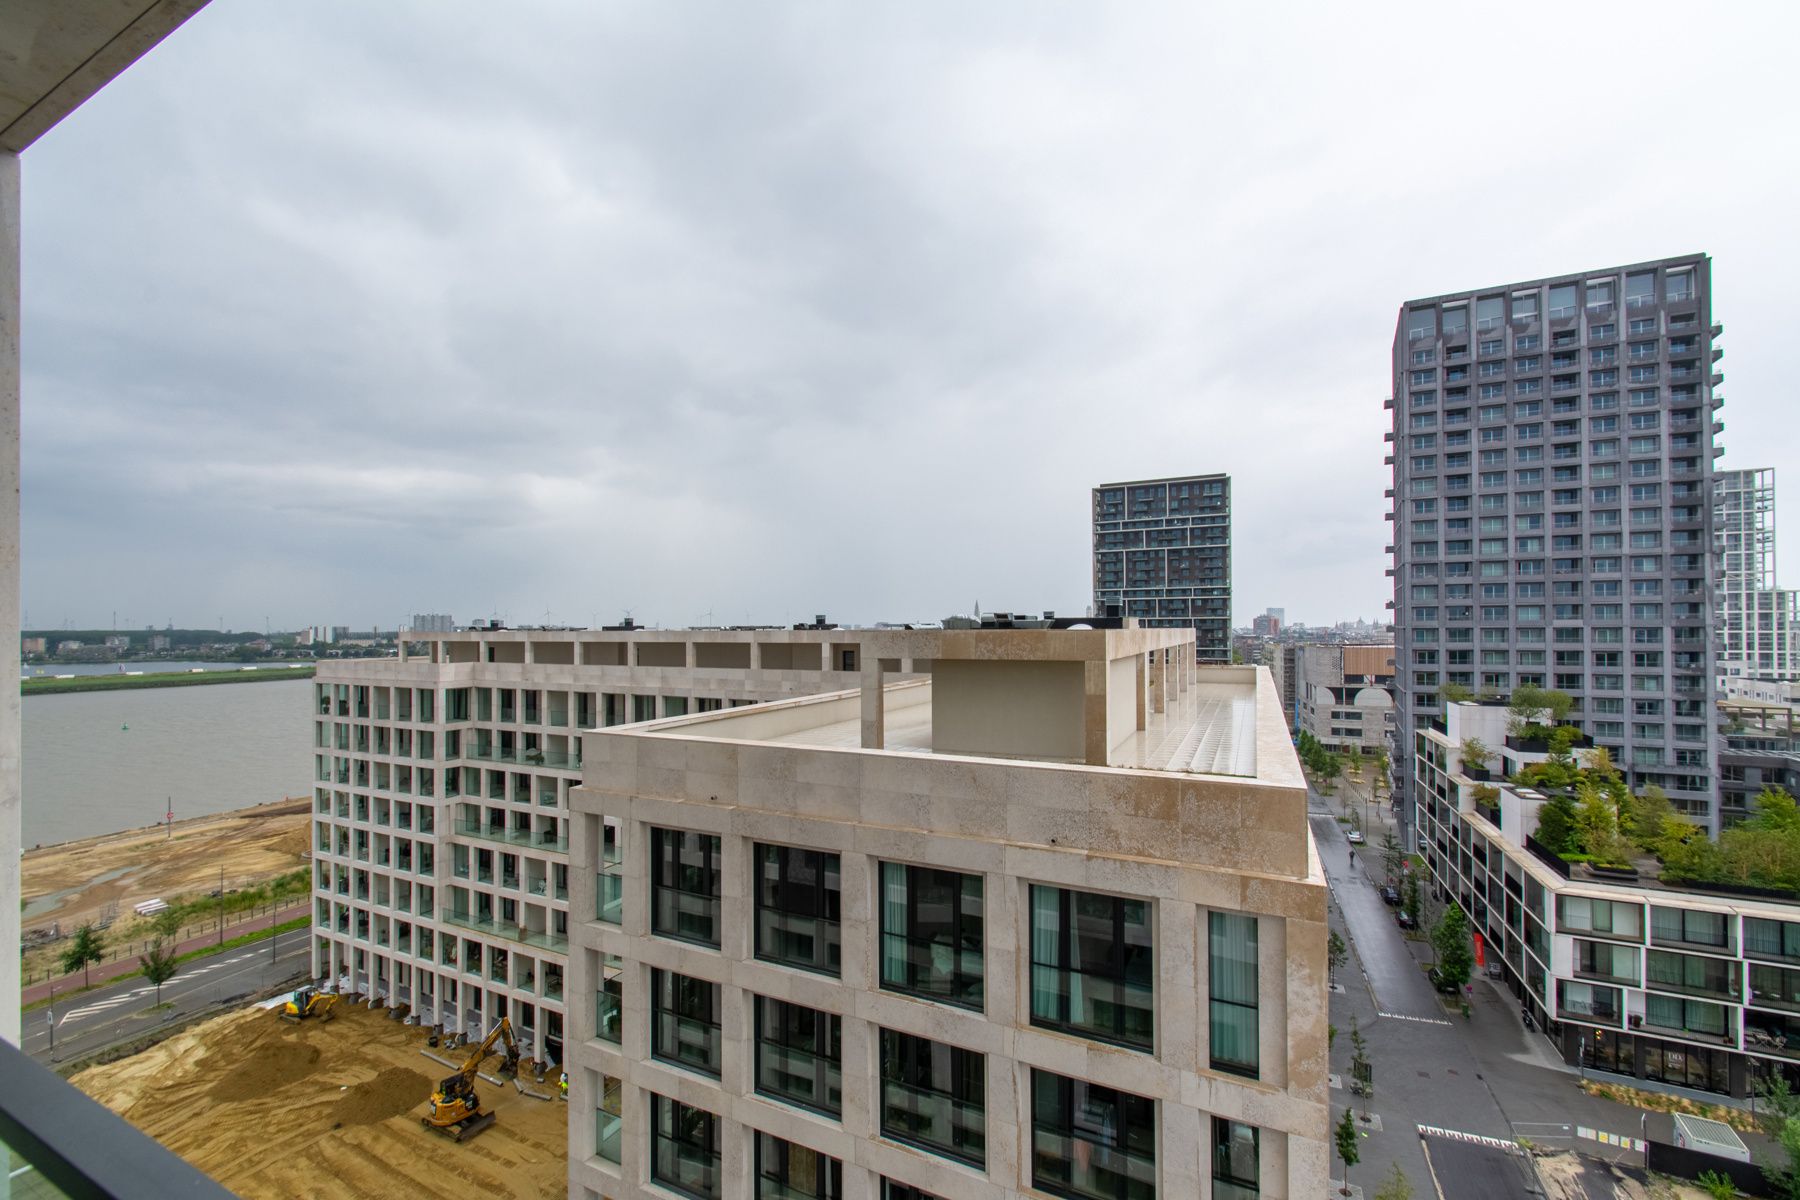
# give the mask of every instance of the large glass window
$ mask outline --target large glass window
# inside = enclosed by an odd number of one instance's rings
[[[756,998],[756,1091],[834,1116],[841,1114],[841,1017],[766,997]]]
[[[759,1131],[756,1136],[756,1200],[836,1200],[843,1195],[841,1161],[818,1152]]]
[[[1255,1126],[1216,1117],[1212,1121],[1213,1155],[1213,1200],[1253,1200],[1260,1195],[1259,1151],[1259,1131]]]
[[[653,829],[651,837],[653,902],[652,932],[715,947],[719,946],[720,837],[688,831]]]
[[[1209,921],[1210,1056],[1212,1068],[1255,1078],[1259,1073],[1259,1049],[1257,920],[1253,915],[1211,911]]]
[[[881,1200],[940,1200],[940,1198],[919,1188],[883,1177],[882,1181]]]
[[[1730,949],[1732,942],[1729,917],[1724,914],[1687,909],[1652,906],[1652,940],[1657,943],[1678,943],[1716,947]]]
[[[1041,1190],[1078,1200],[1153,1200],[1156,1193],[1155,1102],[1146,1098],[1036,1069],[1032,1073],[1032,1184]]]
[[[652,971],[652,1052],[654,1057],[716,1077],[721,1074],[720,1015],[720,985],[672,972]]]
[[[601,1076],[601,1095],[596,1114],[596,1149],[599,1157],[613,1163],[621,1163],[620,1139],[621,1135],[621,1080],[608,1076]]]
[[[980,1054],[883,1028],[880,1032],[881,1080],[881,1131],[884,1136],[906,1142],[979,1166],[985,1165],[985,1060]]]
[[[838,975],[840,968],[840,861],[838,855],[792,847],[760,844],[756,846],[757,882],[756,955],[760,958],[803,969]]]
[[[620,978],[615,968],[602,982],[601,987],[596,990],[596,1036],[601,1040],[617,1044],[621,1043],[622,997],[622,986]]]
[[[719,1200],[722,1192],[719,1118],[710,1113],[655,1094],[651,1098],[652,1117],[651,1176],[658,1184],[700,1200]]]
[[[981,1009],[983,996],[983,882],[981,876],[884,862],[881,866],[881,983],[884,988],[926,996],[964,1007]]]
[[[1034,885],[1030,890],[1032,975],[1032,1023],[1148,1050],[1154,1046],[1153,947],[1149,902]]]
[[[1800,961],[1800,923],[1760,918],[1744,917],[1744,951],[1748,957],[1777,958]]]

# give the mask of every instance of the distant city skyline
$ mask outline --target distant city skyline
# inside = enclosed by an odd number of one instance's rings
[[[1544,6],[1542,19],[1449,9],[1412,21],[1320,4],[1307,12],[1003,3],[969,11],[517,7],[497,31],[489,8],[468,4],[215,4],[33,150],[24,182],[23,600],[39,623],[99,624],[107,610],[246,628],[402,617],[420,606],[523,622],[790,623],[823,611],[855,621],[929,619],[982,600],[1077,613],[1091,600],[1088,490],[1095,482],[1222,470],[1233,477],[1234,626],[1273,605],[1312,625],[1334,608],[1376,612],[1385,598],[1381,398],[1397,300],[1681,252],[1710,253],[1733,358],[1726,467],[1793,463],[1800,440],[1777,364],[1800,301],[1788,281],[1800,162],[1767,150],[1788,140],[1785,53],[1800,13],[1765,6],[1709,13],[1705,55],[1632,78],[1632,110],[1655,113],[1662,143],[1707,147],[1707,186],[1673,186],[1655,155],[1595,172],[1582,139],[1527,138],[1494,155],[1419,171],[1422,154],[1467,138],[1468,106],[1434,102],[1485,70],[1524,95],[1566,96],[1567,64],[1540,51],[1546,19],[1568,45],[1606,44],[1620,61],[1657,61],[1685,7],[1623,23],[1610,10]],[[1575,191],[1522,203],[1515,178],[1579,178]],[[1800,488],[1780,502],[1800,522]]]

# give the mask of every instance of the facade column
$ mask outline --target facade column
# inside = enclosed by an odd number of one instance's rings
[[[879,658],[865,655],[862,659],[861,682],[861,746],[866,749],[885,749],[885,711],[884,672]]]
[[[21,960],[15,949],[20,943],[22,870],[21,695],[13,680],[19,679],[21,634],[19,501],[21,350],[20,219],[20,159],[16,153],[0,153],[0,443],[0,579],[0,678],[10,682],[0,690],[0,949],[0,1037],[16,1045],[20,1039]]]

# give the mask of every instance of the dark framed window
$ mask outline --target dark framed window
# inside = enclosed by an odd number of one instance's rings
[[[651,838],[653,903],[652,910],[652,933],[715,947],[719,947],[720,837],[688,831],[653,829]]]
[[[1034,1069],[1032,1073],[1032,1183],[1035,1188],[1075,1200],[1153,1200],[1156,1194],[1155,1102],[1143,1097]]]
[[[983,1000],[983,881],[981,876],[892,863],[881,863],[881,984],[884,989],[901,991],[979,1010]]]
[[[881,1183],[881,1200],[941,1200],[937,1196],[916,1187],[883,1177]]]
[[[720,985],[672,972],[653,970],[652,975],[652,1056],[714,1077],[721,1075]]]
[[[1254,1078],[1259,1077],[1259,1047],[1257,921],[1254,915],[1211,911],[1208,922],[1209,938],[1210,1059],[1212,1068]]]
[[[756,954],[759,959],[836,976],[841,971],[839,855],[787,846],[757,844],[756,849]]]
[[[616,1044],[621,1043],[622,999],[622,983],[616,972],[603,980],[601,987],[596,990],[596,1036],[601,1040]]]
[[[1213,1155],[1212,1175],[1213,1185],[1212,1200],[1256,1200],[1260,1193],[1259,1152],[1259,1130],[1254,1126],[1214,1116],[1212,1121]]]
[[[832,1157],[759,1131],[756,1136],[756,1200],[838,1200],[843,1194],[841,1162]]]
[[[1031,926],[1031,1023],[1148,1051],[1153,1048],[1154,1024],[1153,988],[1154,972],[1149,902],[1035,885],[1030,888]]]
[[[721,1200],[721,1163],[719,1118],[713,1114],[652,1093],[651,1176],[658,1184],[699,1200]]]
[[[981,1054],[883,1028],[880,1032],[882,1135],[978,1166],[985,1166],[985,1060]]]
[[[759,995],[756,999],[756,1090],[760,1093],[834,1116],[841,1115],[841,1017]]]

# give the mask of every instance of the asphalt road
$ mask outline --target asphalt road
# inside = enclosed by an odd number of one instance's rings
[[[1379,850],[1366,844],[1353,866],[1349,859],[1350,846],[1338,821],[1315,806],[1309,817],[1324,868],[1344,920],[1354,952],[1353,961],[1360,964],[1381,1014],[1441,1021],[1444,1015],[1428,982],[1414,960],[1388,906],[1371,883],[1370,870],[1379,871]]]
[[[1532,1193],[1525,1174],[1522,1156],[1493,1144],[1438,1136],[1429,1136],[1422,1139],[1433,1182],[1442,1200],[1528,1200]]]
[[[224,1007],[221,1003],[288,983],[302,983],[309,960],[310,928],[279,934],[273,960],[267,940],[182,964],[178,974],[162,986],[163,1009],[155,1009],[156,989],[139,977],[56,1001],[55,1005],[27,1013],[23,1017],[23,1049],[45,1063],[80,1058],[153,1030],[158,1026]],[[51,1012],[55,1012],[54,1054],[51,1049]]]

